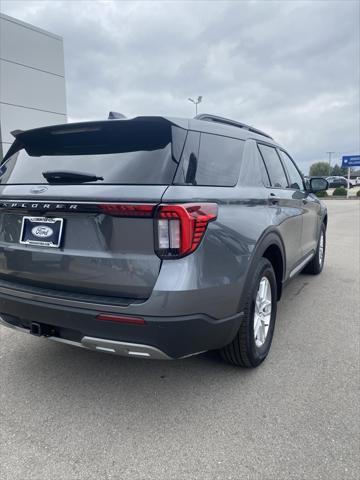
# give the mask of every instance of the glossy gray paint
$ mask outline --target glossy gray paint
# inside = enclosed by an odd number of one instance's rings
[[[124,219],[91,214],[63,214],[68,223],[69,236],[63,249],[56,252],[22,245],[17,243],[22,213],[0,213],[0,294],[26,302],[43,302],[55,308],[74,308],[169,319],[192,315],[205,315],[217,322],[241,314],[243,293],[253,265],[269,246],[276,244],[283,255],[284,267],[280,281],[285,283],[301,263],[315,251],[322,221],[326,213],[324,206],[314,195],[306,191],[266,187],[262,184],[256,140],[274,146],[278,145],[264,137],[232,127],[214,125],[203,121],[192,120],[173,122],[183,127],[187,124],[192,130],[226,134],[246,141],[238,184],[234,187],[164,186],[151,186],[73,185],[63,186],[49,185],[46,191],[35,194],[30,192],[34,186],[0,185],[0,199],[50,201],[137,202],[162,203],[215,202],[220,206],[217,220],[209,224],[203,241],[195,252],[181,259],[161,261],[154,253],[153,219]]]
[[[26,284],[62,290],[77,291],[82,293],[144,299],[149,297],[159,274],[161,260],[154,254],[153,219],[132,219],[112,217],[107,215],[72,213],[62,213],[65,223],[66,233],[63,247],[55,252],[43,248],[20,245],[18,241],[24,212],[3,212],[0,217],[0,276],[6,280],[20,281]],[[70,198],[75,202],[91,198],[93,202],[113,199],[130,202],[158,203],[166,187],[151,186],[139,193],[139,187],[129,186],[99,186],[99,192],[94,200],[94,186],[59,186],[49,185],[46,191],[38,194],[31,194],[32,186],[5,186],[2,191],[16,200],[26,199],[39,202],[43,200],[60,202]],[[23,198],[19,198],[20,191]]]

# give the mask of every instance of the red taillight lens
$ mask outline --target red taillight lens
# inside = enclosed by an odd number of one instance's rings
[[[156,213],[157,253],[161,258],[179,258],[193,252],[199,245],[205,233],[208,223],[216,219],[218,212],[218,208],[217,204],[211,203],[204,203],[200,204],[162,205],[160,205]]]
[[[100,211],[108,215],[118,216],[125,217],[135,217],[152,218],[155,206],[155,204],[128,204],[111,203],[107,204],[99,204],[98,207]]]

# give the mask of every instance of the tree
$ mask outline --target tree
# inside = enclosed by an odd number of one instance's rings
[[[331,175],[334,176],[347,176],[347,169],[343,167],[341,167],[337,164],[332,168]]]
[[[312,164],[310,168],[310,176],[328,176],[330,173],[330,168],[328,163],[326,162],[317,162],[313,164]]]

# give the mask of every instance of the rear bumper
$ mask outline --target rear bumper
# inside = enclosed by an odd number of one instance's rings
[[[116,354],[123,356],[142,358],[161,359],[172,359],[167,354],[154,347],[138,344],[133,344],[128,342],[124,342],[102,339],[91,337],[83,337],[80,342],[73,341],[56,336],[51,335],[46,337],[49,340],[70,345],[97,351]],[[7,327],[23,333],[30,333],[30,329],[24,328],[11,323],[0,316],[0,324]]]
[[[165,317],[161,316],[141,316],[145,321],[146,325],[129,325],[95,319],[103,311],[83,308],[74,308],[46,302],[35,301],[11,295],[0,293],[0,316],[2,324],[15,329],[30,333],[32,323],[41,324],[46,337],[52,340],[94,350],[134,357],[155,358],[179,358],[214,349],[220,348],[231,342],[239,328],[242,318],[242,314],[219,320],[203,314],[194,315]]]

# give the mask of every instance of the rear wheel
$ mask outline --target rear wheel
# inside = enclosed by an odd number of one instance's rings
[[[259,262],[254,272],[245,302],[244,315],[240,328],[234,340],[220,351],[222,357],[228,362],[237,366],[252,368],[258,366],[267,356],[271,346],[275,323],[277,307],[277,286],[275,274],[271,263],[263,257]]]
[[[314,256],[311,261],[307,264],[303,270],[304,273],[306,273],[315,275],[321,273],[323,268],[325,259],[326,243],[326,228],[323,222],[321,229],[319,240],[316,252]]]

